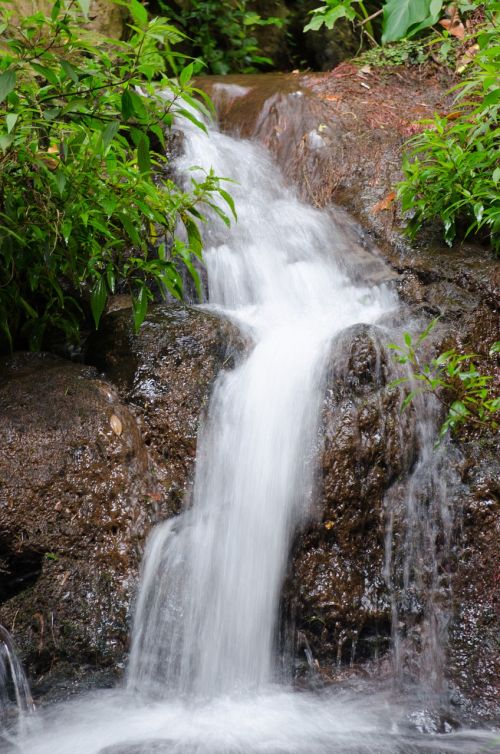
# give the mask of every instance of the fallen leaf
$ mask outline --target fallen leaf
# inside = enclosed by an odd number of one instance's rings
[[[325,529],[329,530],[333,528],[334,524],[332,521],[327,521],[326,523],[325,521],[324,527]]]
[[[454,23],[449,19],[443,19],[438,23],[447,30],[449,34],[456,37],[460,39],[464,39],[465,35],[465,28],[460,20],[458,23]]]
[[[367,64],[368,65],[364,65],[359,71],[359,73],[364,74],[370,74],[371,72],[371,66]]]
[[[388,210],[394,201],[396,197],[396,191],[391,191],[388,195],[375,204],[372,209],[372,213],[376,214],[381,211]]]
[[[110,419],[110,424],[112,429],[115,434],[119,436],[121,435],[123,430],[122,423],[118,416],[115,414],[113,414]]]

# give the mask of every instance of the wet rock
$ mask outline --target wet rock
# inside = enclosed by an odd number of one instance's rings
[[[43,354],[18,354],[0,364],[0,561],[2,573],[0,620],[12,634],[21,657],[31,675],[47,674],[64,666],[70,676],[85,666],[120,666],[127,644],[129,609],[144,537],[155,519],[156,486],[150,470],[146,449],[134,416],[120,401],[113,387],[99,379],[96,370]],[[121,433],[113,431],[113,416],[121,423]]]
[[[356,325],[343,332],[334,342],[322,417],[322,449],[320,487],[314,522],[298,539],[286,591],[291,603],[288,609],[294,617],[297,630],[315,658],[330,677],[342,666],[375,659],[389,649],[391,618],[389,595],[383,576],[385,522],[384,499],[389,488],[398,484],[412,466],[415,454],[414,424],[410,412],[401,416],[399,393],[388,386],[391,376],[391,366],[383,346],[388,334],[377,326]]]
[[[451,624],[448,657],[451,678],[456,694],[456,703],[465,707],[472,715],[487,718],[498,717],[500,709],[500,630],[500,463],[498,457],[498,437],[484,432],[479,440],[466,439],[460,444],[463,459],[460,471],[464,486],[461,500],[455,502],[462,510],[460,535],[457,545],[456,563],[453,576],[454,614]]]
[[[172,514],[178,512],[189,484],[195,459],[197,436],[200,420],[207,406],[214,381],[222,368],[231,368],[245,345],[235,326],[227,320],[205,310],[182,306],[158,306],[152,308],[136,336],[134,332],[129,310],[115,311],[106,316],[99,331],[88,344],[87,359],[105,373],[139,420],[143,437],[154,466],[165,510]]]

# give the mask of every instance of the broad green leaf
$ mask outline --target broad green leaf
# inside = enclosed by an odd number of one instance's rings
[[[13,91],[16,85],[16,74],[14,70],[9,69],[0,75],[0,103],[4,101],[7,96]]]
[[[387,0],[383,10],[383,27],[382,42],[385,43],[398,40],[404,38],[412,27],[422,22],[429,14],[431,4],[431,0]]]
[[[12,113],[12,112],[7,114],[5,119],[7,128],[7,133],[11,133],[15,126],[19,116],[19,113]]]
[[[91,309],[96,328],[98,329],[100,320],[105,307],[108,294],[104,277],[100,276],[92,290],[91,295]]]
[[[6,135],[4,134],[0,134],[0,149],[4,152],[10,147],[13,142],[14,138],[14,134],[10,134]]]

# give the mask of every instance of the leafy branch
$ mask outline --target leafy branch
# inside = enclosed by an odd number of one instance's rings
[[[481,372],[476,365],[478,354],[460,354],[454,349],[443,352],[429,362],[421,362],[419,348],[434,328],[438,320],[434,319],[423,332],[414,339],[410,333],[404,332],[404,346],[392,343],[388,346],[394,353],[394,357],[399,364],[407,366],[410,373],[391,382],[390,387],[395,387],[408,383],[412,388],[402,402],[402,410],[406,409],[419,394],[426,393],[433,393],[446,409],[447,413],[439,433],[440,438],[464,424],[470,423],[494,429],[498,428],[500,405],[500,398],[494,395],[494,380],[492,376]],[[490,356],[500,353],[500,341],[493,344],[490,350]]]

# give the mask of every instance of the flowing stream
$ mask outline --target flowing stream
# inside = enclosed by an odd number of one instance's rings
[[[217,218],[210,223],[205,235],[210,307],[234,321],[248,339],[249,349],[235,369],[220,373],[199,440],[192,504],[179,516],[158,526],[151,536],[146,552],[136,614],[126,687],[48,710],[39,722],[36,734],[20,735],[16,750],[28,754],[250,754],[321,753],[366,754],[425,752],[479,752],[483,734],[421,735],[409,725],[406,704],[396,704],[390,692],[348,688],[295,693],[278,674],[275,648],[279,601],[292,535],[307,518],[315,482],[315,450],[325,369],[333,336],[354,323],[374,323],[395,305],[395,296],[383,287],[354,285],[342,270],[340,235],[330,215],[302,204],[284,183],[269,156],[256,145],[210,130],[210,136],[188,127],[179,171],[197,165],[238,181],[229,188],[236,201],[238,221],[229,232]]]

